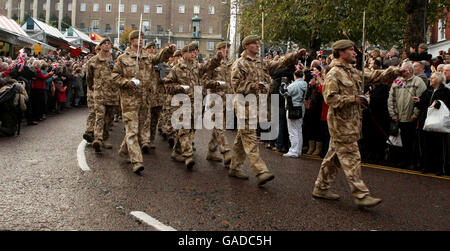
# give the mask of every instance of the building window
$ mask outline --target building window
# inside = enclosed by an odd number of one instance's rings
[[[194,14],[200,14],[200,6],[196,5],[195,7],[194,5]]]
[[[212,51],[214,50],[215,44],[214,42],[207,42],[207,48],[205,49]]]
[[[438,22],[438,42],[445,40],[446,40],[446,20],[444,19],[440,19]]]
[[[136,30],[136,24],[131,24],[131,26],[132,30]]]
[[[105,29],[106,32],[111,32],[111,28],[110,24],[106,24]]]
[[[209,13],[210,15],[214,15],[215,13],[215,7],[213,6],[209,6]]]
[[[162,14],[163,12],[163,6],[159,5],[156,7],[156,10],[157,14]]]
[[[112,4],[106,4],[106,12],[112,12]]]
[[[99,20],[92,20],[91,23],[91,28],[94,29],[98,29],[99,27]]]
[[[150,12],[150,5],[144,5],[144,13],[149,14]]]
[[[211,26],[209,26],[209,33],[212,34],[213,32],[213,27]]]
[[[81,3],[80,7],[80,11],[82,12],[85,12],[86,10],[86,3]]]
[[[94,3],[93,6],[93,12],[98,12],[99,10],[99,4],[98,3]]]
[[[142,23],[143,31],[145,32],[150,31],[150,21],[143,21]]]
[[[85,24],[84,23],[80,23],[79,28],[84,29],[85,28]]]
[[[34,4],[32,3],[34,2],[30,3],[30,8],[28,9],[33,10]],[[5,9],[6,9],[6,8],[5,7]]]
[[[131,13],[136,13],[137,11],[137,6],[138,5],[134,4],[132,5],[131,6]]]
[[[121,4],[120,7],[120,11],[121,13],[124,12],[125,7],[124,4]]]
[[[125,23],[125,21],[119,21],[119,19],[115,19],[117,20],[115,21],[119,23],[120,31],[124,31]]]
[[[72,3],[68,3],[68,11],[72,11]]]
[[[185,5],[180,5],[179,8],[179,12],[180,14],[184,14],[185,12]]]
[[[59,2],[55,4],[55,11],[59,11],[59,7],[60,3]]]
[[[185,43],[184,41],[180,40],[176,42],[177,48],[178,49],[182,49],[184,47]]]
[[[183,25],[184,24],[180,24],[179,28],[179,32],[184,32]]]
[[[157,25],[157,32],[163,32],[163,26],[161,25]]]
[[[43,9],[45,12],[47,8],[47,4],[45,2],[43,5]],[[8,1],[6,4],[6,9],[8,9]]]

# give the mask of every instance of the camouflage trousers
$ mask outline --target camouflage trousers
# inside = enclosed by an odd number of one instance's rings
[[[230,151],[231,150],[227,140],[225,136],[225,131],[224,129],[220,129],[214,128],[211,134],[211,138],[208,145],[209,151],[214,152],[218,151],[223,154]]]
[[[340,166],[343,170],[351,190],[352,195],[357,198],[362,198],[370,193],[362,179],[361,168],[361,156],[357,142],[351,143],[339,143],[331,139],[330,142],[329,149],[323,161],[316,181],[315,186],[322,190],[328,190],[335,179],[337,174],[338,169]]]
[[[174,107],[168,106],[170,107],[164,106],[161,116],[161,120],[160,122],[162,130],[162,132],[166,134],[168,138],[170,138],[175,139],[177,134],[176,130],[172,127],[171,118],[173,113],[177,108],[178,107]]]
[[[181,129],[177,130],[177,133],[173,150],[174,154],[181,155],[185,158],[189,158],[193,156],[193,147],[195,136],[195,130],[193,129]]]
[[[96,115],[94,134],[95,139],[100,141],[107,140],[109,137],[109,129],[111,128],[114,117],[114,115],[118,109],[117,106],[106,105],[102,104],[95,104],[95,117]]]
[[[150,140],[153,144],[154,143],[156,135],[158,124],[159,121],[161,116],[162,111],[162,107],[160,106],[156,106],[158,107],[152,107],[150,110]]]
[[[87,100],[88,112],[88,116],[86,124],[86,133],[94,134],[95,126],[95,122],[96,118],[95,109],[94,99],[91,93],[90,95],[88,90]]]
[[[250,165],[256,175],[269,172],[269,171],[265,163],[261,158],[259,154],[259,147],[257,137],[256,130],[252,129],[239,129],[232,147],[232,158],[230,168],[236,170],[240,170],[245,160],[246,156],[248,157]]]
[[[129,155],[129,159],[132,164],[139,163],[143,163],[143,158],[141,149],[141,145],[149,142],[149,127],[146,131],[143,124],[148,120],[148,116],[149,108],[147,102],[144,102],[142,98],[138,97],[130,97],[127,99],[121,99],[122,118],[125,128],[125,134],[119,153],[121,153]]]

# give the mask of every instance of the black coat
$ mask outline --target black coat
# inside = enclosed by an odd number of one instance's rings
[[[434,88],[430,87],[422,94],[420,98],[420,102],[416,103],[415,106],[419,108],[421,112],[419,118],[420,127],[423,128],[425,121],[427,117],[427,113],[428,109],[435,100],[439,100],[443,101],[446,106],[450,108],[450,89],[441,84],[439,88],[434,92]],[[440,103],[437,103],[435,107],[437,109],[441,108],[440,107]]]

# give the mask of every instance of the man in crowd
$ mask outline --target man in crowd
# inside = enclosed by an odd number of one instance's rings
[[[428,78],[426,74],[425,73],[425,64],[428,62],[424,61],[420,61],[418,62],[414,62],[413,67],[414,65],[414,75],[422,79],[424,83],[428,86]]]
[[[162,50],[157,56],[153,57],[144,52],[143,47],[143,34],[138,31],[132,31],[129,35],[130,47],[126,49],[125,53],[118,57],[113,70],[112,79],[119,87],[123,121],[125,125],[125,136],[118,154],[124,158],[128,158],[132,166],[132,171],[139,175],[144,169],[141,146],[149,143],[149,131],[144,131],[144,124],[148,117],[149,106],[147,101],[151,84],[153,66],[168,60],[175,50],[176,46],[172,45]]]
[[[413,146],[416,133],[417,121],[420,111],[414,104],[412,100],[413,97],[420,97],[427,88],[426,85],[420,77],[414,75],[414,66],[409,62],[404,62],[401,68],[401,77],[396,80],[392,85],[389,94],[388,105],[389,113],[393,121],[398,122],[401,134],[403,149],[403,153],[401,167],[406,168],[413,169],[412,162],[414,158],[413,153]]]
[[[231,84],[235,94],[241,94],[245,96],[251,94],[257,95],[262,93],[267,94],[269,90],[264,83],[270,84],[270,73],[281,68],[296,64],[301,56],[306,56],[306,50],[302,49],[295,53],[288,54],[278,60],[271,60],[273,61],[264,60],[258,56],[259,50],[259,37],[252,35],[244,38],[242,45],[245,49],[240,58],[233,64],[231,72]],[[262,186],[276,177],[269,171],[265,163],[259,155],[259,149],[256,129],[250,128],[250,120],[254,120],[254,118],[250,118],[249,105],[246,105],[245,100],[241,100],[235,103],[238,118],[245,120],[245,128],[238,128],[238,132],[232,148],[232,160],[228,176],[240,179],[248,179],[247,175],[243,173],[242,166],[245,160],[246,156],[249,158],[250,166],[253,170],[258,180],[258,186]],[[239,109],[245,109],[244,118],[239,113]]]

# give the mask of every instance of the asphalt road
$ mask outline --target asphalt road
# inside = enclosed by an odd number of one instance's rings
[[[363,178],[373,195],[384,200],[382,204],[370,210],[360,210],[355,206],[343,173],[338,174],[333,190],[341,195],[341,200],[336,202],[313,199],[311,193],[320,165],[320,160],[308,159],[285,159],[280,155],[261,147],[261,155],[277,178],[262,188],[257,187],[256,180],[246,161],[244,170],[252,177],[247,182],[227,177],[228,170],[220,163],[212,163],[205,160],[210,132],[203,130],[197,131],[195,143],[197,150],[195,154],[196,165],[193,171],[188,171],[182,163],[173,162],[170,158],[170,150],[167,143],[157,136],[157,149],[144,156],[146,170],[140,176],[133,174],[129,165],[116,154],[124,134],[121,123],[114,123],[111,141],[115,148],[97,155],[89,145],[84,151],[90,171],[82,171],[78,164],[77,149],[82,140],[87,112],[85,108],[67,110],[64,114],[50,117],[38,126],[22,128],[22,134],[18,137],[0,139],[0,230],[157,230],[129,214],[134,211],[141,211],[177,230],[216,230],[220,231],[237,230],[294,230],[450,230],[450,181],[448,180],[363,167]],[[233,143],[234,132],[227,132],[228,142]]]

